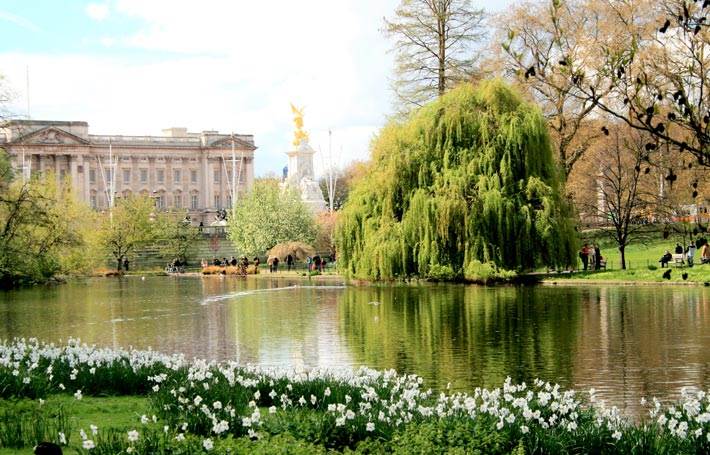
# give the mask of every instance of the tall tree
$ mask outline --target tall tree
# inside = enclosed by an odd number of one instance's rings
[[[272,179],[258,179],[250,192],[240,199],[235,209],[235,215],[229,218],[228,234],[238,252],[249,256],[264,254],[267,250],[280,243],[290,241],[300,241],[311,244],[316,238],[316,228],[313,215],[301,200],[300,196],[297,192],[287,189],[283,190],[279,188],[278,180]]]
[[[583,218],[591,222],[592,227],[599,227],[615,242],[620,253],[620,269],[626,269],[625,248],[633,241],[642,237],[645,231],[644,226],[649,221],[649,216],[657,199],[654,178],[646,164],[650,152],[644,147],[648,139],[647,134],[624,126],[609,126],[610,134],[601,141],[590,151],[592,155],[586,163],[587,167],[584,171],[586,178],[580,179],[576,199]]]
[[[99,227],[97,233],[99,245],[103,251],[110,254],[116,262],[116,271],[122,271],[124,259],[131,259],[138,248],[155,239],[156,230],[151,215],[155,209],[154,201],[147,197],[134,196],[120,199],[110,213],[103,213],[100,218]]]
[[[162,256],[167,259],[179,259],[182,263],[186,263],[191,254],[200,235],[197,227],[192,225],[186,210],[181,210],[170,212],[168,211],[160,213],[156,221],[156,236],[160,244],[160,251]]]
[[[367,175],[357,183],[340,216],[336,234],[339,262],[345,273],[368,279],[389,279],[410,277],[473,277],[483,261],[508,270],[528,270],[540,265],[565,267],[572,262],[576,248],[568,204],[561,195],[562,178],[553,155],[545,122],[541,112],[500,81],[486,81],[475,87],[471,84],[461,84],[437,100],[415,112],[406,123],[393,122],[383,128],[373,145],[373,161]]]
[[[526,89],[540,105],[548,121],[559,161],[566,175],[570,174],[574,165],[601,134],[598,127],[594,128],[590,119],[596,105],[582,93],[575,83],[580,68],[594,68],[604,63],[596,43],[604,31],[602,10],[598,1],[568,0],[546,0],[532,3],[528,2],[513,6],[497,18],[498,39],[503,39],[500,56],[504,74],[511,76]],[[603,77],[586,81],[600,95],[608,90]]]
[[[626,28],[628,36],[624,39],[600,43],[600,48],[607,57],[604,66],[593,77],[603,77],[612,89],[608,95],[601,95],[589,86],[587,78],[578,78],[575,82],[584,95],[606,113],[636,129],[648,133],[653,139],[648,146],[653,149],[669,143],[672,152],[691,153],[700,165],[710,167],[710,2],[681,0],[628,0],[624,2],[608,2],[608,7],[617,21]]]
[[[406,107],[420,106],[436,97],[441,96],[457,82],[471,77],[476,60],[473,45],[483,39],[484,35],[482,23],[484,16],[483,10],[472,7],[470,0],[402,0],[396,10],[392,19],[385,19],[385,33],[395,39],[396,64],[394,88],[396,94]]]
[[[71,192],[71,188],[58,186],[53,174],[38,175],[27,181],[10,180],[9,169],[0,165],[0,245],[0,287],[29,283],[44,282],[59,273],[67,272],[65,258],[72,256],[72,250],[80,249],[85,241],[81,229],[90,223],[83,206],[77,203]],[[0,164],[4,161],[2,156],[4,152],[0,151]]]

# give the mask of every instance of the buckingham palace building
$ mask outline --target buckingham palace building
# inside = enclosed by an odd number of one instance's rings
[[[110,201],[135,195],[142,195],[154,198],[156,207],[163,210],[187,210],[194,223],[202,221],[207,225],[219,210],[232,207],[232,193],[238,197],[252,187],[254,176],[253,161],[255,148],[253,135],[235,134],[222,134],[216,131],[188,132],[186,128],[171,128],[163,130],[163,136],[89,135],[87,121],[69,121],[11,120],[0,125],[0,147],[8,152],[18,175],[28,177],[33,173],[52,171],[60,183],[69,179],[76,195],[96,210],[103,210],[109,207]]]

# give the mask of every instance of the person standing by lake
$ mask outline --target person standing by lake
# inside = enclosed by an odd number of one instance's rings
[[[583,266],[583,270],[586,271],[588,270],[589,250],[588,244],[586,243],[585,243],[579,253],[579,256],[582,261]]]
[[[288,254],[286,258],[287,268],[288,271],[290,271],[293,265],[294,261],[294,259],[292,255],[290,254]]]
[[[696,247],[694,243],[692,242],[691,241],[686,250],[686,255],[688,267],[692,267],[693,266],[693,262],[696,251]]]
[[[599,270],[601,266],[601,262],[602,258],[600,248],[598,244],[594,244],[594,249],[595,267],[594,265],[595,270]]]

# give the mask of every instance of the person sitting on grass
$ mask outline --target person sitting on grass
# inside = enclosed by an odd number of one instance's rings
[[[672,254],[667,250],[666,250],[664,255],[660,258],[659,262],[660,262],[662,268],[666,267],[668,264],[672,259]]]

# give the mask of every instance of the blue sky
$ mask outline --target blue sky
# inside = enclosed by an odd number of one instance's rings
[[[30,68],[30,111],[32,119],[88,121],[92,133],[159,134],[161,129],[181,125],[192,131],[211,129],[254,134],[257,145],[256,175],[277,172],[284,166],[292,132],[289,102],[305,106],[305,125],[316,149],[327,150],[327,130],[333,130],[333,148],[342,166],[353,159],[367,159],[369,142],[391,110],[390,83],[393,56],[387,52],[390,44],[380,32],[383,16],[390,16],[398,0],[323,0],[254,2],[221,0],[102,0],[96,1],[0,0],[0,73],[15,97],[9,111],[18,116],[26,115],[25,71]],[[514,2],[510,0],[473,2],[495,12]],[[316,154],[316,172],[323,163]]]

